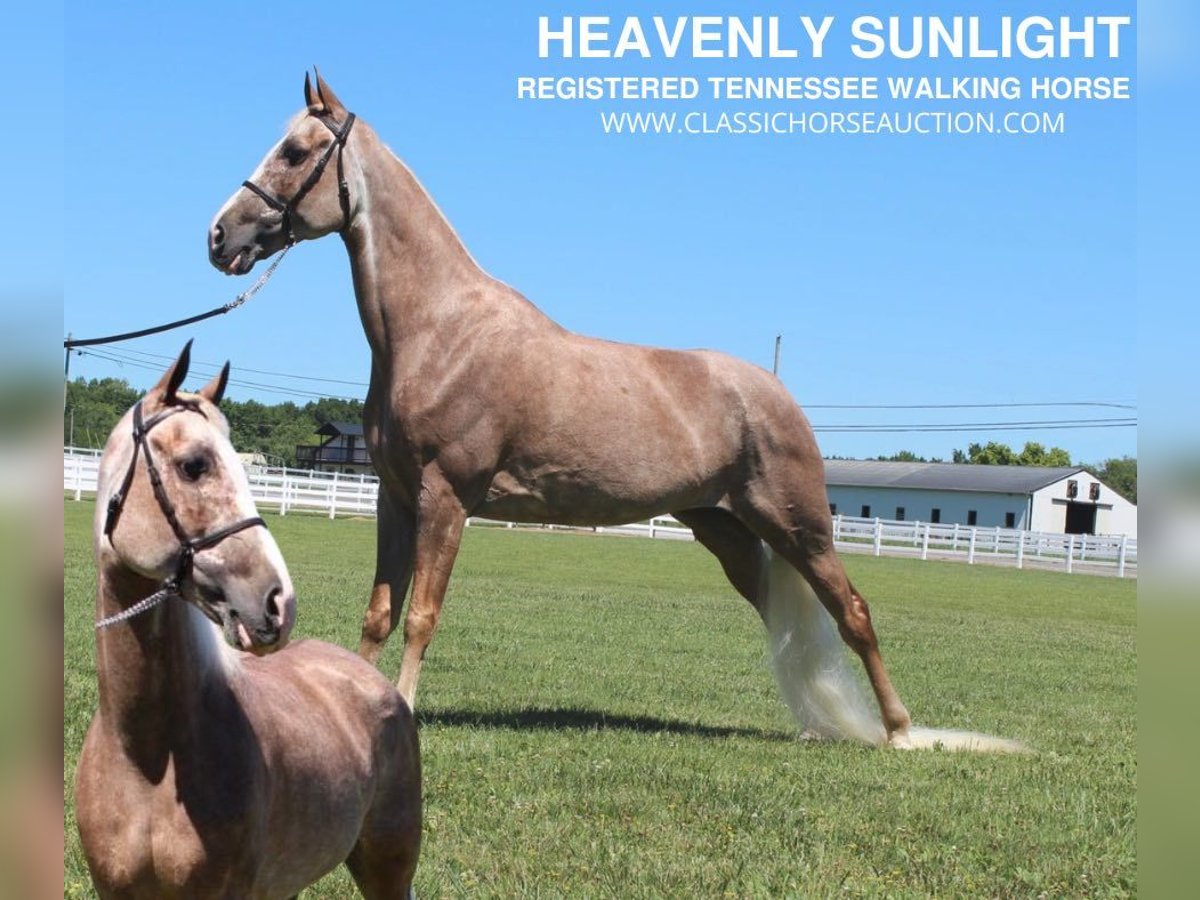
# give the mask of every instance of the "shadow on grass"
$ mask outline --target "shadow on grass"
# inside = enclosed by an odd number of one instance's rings
[[[614,730],[651,734],[664,733],[706,738],[745,737],[771,741],[797,741],[796,734],[751,728],[707,725],[654,717],[611,714],[598,710],[575,708],[533,708],[485,711],[418,708],[416,718],[419,726],[443,726],[527,730],[595,731]]]

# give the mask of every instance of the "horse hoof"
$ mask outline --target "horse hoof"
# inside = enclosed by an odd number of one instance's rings
[[[898,729],[890,733],[888,740],[888,744],[891,748],[904,750],[913,749],[914,745],[909,734],[908,729]]]

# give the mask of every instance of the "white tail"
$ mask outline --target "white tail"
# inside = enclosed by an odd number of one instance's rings
[[[766,549],[762,610],[769,637],[772,668],[783,698],[806,736],[828,739],[850,739],[878,745],[886,743],[886,733],[873,699],[851,669],[845,647],[833,620],[810,587],[788,562]]]
[[[805,580],[786,560],[766,548],[760,604],[768,633],[772,667],[780,692],[805,736],[819,739],[854,740],[882,747],[888,740],[873,696],[861,679],[830,615]],[[1028,752],[1020,742],[967,731],[913,727],[905,738],[897,735],[896,747],[1001,752]]]

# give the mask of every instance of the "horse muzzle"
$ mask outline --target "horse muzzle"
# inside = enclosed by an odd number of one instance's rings
[[[225,229],[218,222],[209,232],[209,259],[213,266],[228,275],[243,275],[250,271],[262,254],[262,249],[258,242],[231,246],[226,244]]]
[[[296,604],[294,593],[290,589],[286,590],[281,586],[275,586],[268,593],[261,616],[252,618],[240,615],[236,609],[230,609],[227,625],[227,634],[238,649],[259,655],[263,655],[279,650],[287,644],[295,620]]]
[[[296,618],[296,598],[290,587],[274,584],[267,590],[261,602],[249,605],[229,601],[228,597],[221,598],[223,602],[214,602],[201,591],[202,602],[196,604],[223,632],[227,643],[237,649],[257,655],[265,655],[283,648],[288,642]]]

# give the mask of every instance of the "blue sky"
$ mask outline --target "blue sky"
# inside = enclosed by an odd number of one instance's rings
[[[204,4],[66,4],[63,330],[82,338],[157,324],[224,303],[253,280],[225,278],[206,262],[204,234],[213,215],[301,107],[304,69],[316,62],[338,93],[415,171],[480,264],[573,331],[676,348],[711,347],[770,368],[775,334],[783,333],[782,378],[817,426],[1079,419],[1137,414],[1095,407],[926,410],[826,409],[827,405],[980,404],[1097,401],[1136,403],[1135,102],[1002,103],[994,108],[1064,110],[1067,134],[1032,136],[605,136],[598,111],[667,108],[663,105],[516,101],[517,75],[588,74],[1134,75],[1134,34],[1118,60],[857,60],[847,52],[849,21],[858,14],[998,14],[993,4],[751,4],[738,15],[837,15],[824,60],[538,60],[537,16],[729,14],[727,4],[581,3],[439,4],[353,3],[226,7]],[[141,387],[155,377],[133,359],[156,365],[191,336],[201,362],[233,361],[235,379],[309,392],[362,396],[365,386],[245,373],[245,369],[365,383],[369,363],[341,242],[332,237],[295,248],[266,289],[242,309],[196,327],[99,350],[126,358],[122,365],[93,355],[72,358],[72,376],[120,376]],[[1016,428],[955,433],[818,433],[826,455],[869,456],[906,449],[943,458],[971,441],[1044,442],[1087,462],[1137,452],[1135,428],[1025,431]],[[1004,4],[1006,15],[1079,13],[1077,3]],[[271,402],[304,397],[234,384],[229,395]],[[1133,14],[1133,3],[1096,3],[1088,14]],[[808,109],[872,108],[873,104],[813,104]]]

